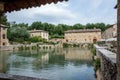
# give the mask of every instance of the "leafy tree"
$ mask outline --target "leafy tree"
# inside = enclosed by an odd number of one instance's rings
[[[76,29],[84,29],[86,27],[84,25],[80,24],[77,24],[73,25],[73,28]]]
[[[96,28],[102,29],[101,30],[101,31],[105,31],[106,27],[107,26],[103,23],[97,23],[95,24]]]
[[[31,30],[31,29],[44,30],[43,26],[41,22],[33,22],[29,29]]]
[[[0,25],[1,24],[8,26],[11,24],[7,21],[7,17],[4,13],[3,15],[0,20],[1,20],[0,23],[1,21]]]
[[[7,33],[8,35],[7,36],[10,41],[21,42],[27,41],[29,39],[30,35],[26,28],[24,27],[13,27],[9,28]]]

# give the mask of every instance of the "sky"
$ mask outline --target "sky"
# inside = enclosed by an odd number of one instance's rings
[[[73,25],[77,23],[85,24],[90,23],[100,23],[102,22],[106,24],[115,24],[117,21],[117,12],[115,8],[114,10],[115,5],[117,4],[117,0],[70,0],[66,2],[58,2],[57,4],[51,3],[53,4],[47,4],[43,6],[43,5],[40,7],[35,7],[27,9],[25,9],[18,11],[14,11],[10,13],[6,13],[8,21],[10,22],[23,23],[28,23],[30,26],[32,23],[33,22],[38,21],[50,23],[55,24],[64,24]]]

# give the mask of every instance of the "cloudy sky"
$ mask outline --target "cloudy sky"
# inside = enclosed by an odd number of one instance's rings
[[[117,14],[115,8],[114,10],[114,6],[117,4],[117,0],[69,0],[68,2],[64,2],[56,4],[48,4],[40,7],[34,8],[35,7],[28,9],[24,9],[20,11],[8,13],[6,14],[9,22],[17,21],[15,22],[20,23],[28,23],[30,25],[32,22],[37,21],[46,22],[54,24],[58,24],[61,23],[65,24],[72,25],[76,23],[86,24],[87,23],[92,23],[103,22],[107,24],[112,24],[116,23],[117,20],[116,19]]]

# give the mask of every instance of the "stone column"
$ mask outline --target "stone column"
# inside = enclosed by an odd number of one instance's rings
[[[120,0],[116,0],[118,1],[117,12],[117,80],[120,80]]]

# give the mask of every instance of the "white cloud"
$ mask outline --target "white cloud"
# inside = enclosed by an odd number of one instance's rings
[[[84,24],[88,23],[93,22],[93,23],[98,22],[113,23],[116,22],[116,17],[115,13],[116,14],[115,10],[112,9],[112,6],[116,4],[117,3],[113,0],[109,1],[109,0],[106,1],[102,0],[82,0],[84,1],[79,0],[73,1],[74,0],[69,0],[69,2],[65,2],[56,4],[47,4],[47,5],[35,8],[27,9],[27,10],[25,9],[20,11],[9,13],[7,13],[8,20],[11,21],[9,22],[16,21],[17,23],[21,23],[23,22],[31,24],[31,23],[35,21],[39,21],[51,23],[57,24],[61,23],[68,24],[73,25],[71,24],[80,23]],[[103,3],[105,4],[103,7]],[[114,1],[114,4],[113,3]],[[80,6],[81,5],[83,6]]]
[[[59,3],[59,5],[52,4],[50,5],[47,4],[47,5],[39,7],[26,10],[22,10],[17,12],[13,12],[9,14],[10,13],[7,14],[9,22],[10,21],[15,21],[13,20],[20,22],[22,22],[28,19],[28,21],[32,21],[33,19],[33,21],[40,20],[38,21],[43,20],[45,21],[45,18],[47,21],[48,18],[53,20],[50,21],[54,21],[54,18],[56,20],[57,18],[57,22],[59,19],[59,22],[56,23],[58,23],[65,19],[69,20],[77,18],[75,14],[69,10],[64,8],[68,6],[68,5],[64,3]]]

